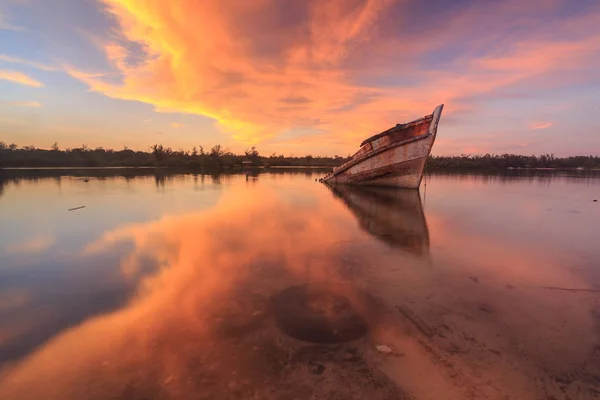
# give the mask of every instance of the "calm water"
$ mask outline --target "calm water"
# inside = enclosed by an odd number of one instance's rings
[[[94,172],[87,183],[80,175],[18,172],[0,181],[0,399],[113,399],[306,398],[527,399],[596,398],[600,393],[600,202],[600,177],[580,174],[524,177],[432,175],[419,192],[343,188],[331,189],[314,181],[323,172],[263,173],[256,176],[153,175],[152,171],[105,172]],[[353,298],[363,292],[378,300],[381,316],[364,315],[370,332],[359,340],[327,346],[298,341],[280,332],[272,316],[273,296],[292,286],[306,283],[324,285]],[[376,350],[384,344],[392,353]]]

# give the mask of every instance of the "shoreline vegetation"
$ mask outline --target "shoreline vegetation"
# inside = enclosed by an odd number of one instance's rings
[[[158,144],[154,145],[147,151],[136,151],[125,148],[121,150],[105,149],[101,147],[92,149],[84,145],[78,148],[69,148],[61,150],[56,142],[50,149],[41,149],[34,146],[19,146],[13,143],[9,144],[0,141],[0,168],[20,169],[29,168],[58,168],[62,169],[89,168],[180,168],[206,170],[240,170],[245,167],[288,168],[332,168],[345,162],[350,158],[341,156],[323,157],[309,155],[297,157],[274,153],[268,156],[262,156],[254,146],[238,156],[220,145],[216,145],[206,152],[202,146],[194,147],[191,151],[177,150]],[[427,169],[431,171],[444,170],[475,170],[496,171],[516,169],[558,169],[595,170],[600,169],[600,156],[584,156],[556,157],[552,154],[533,156],[506,154],[500,155],[484,154],[486,155],[430,156],[427,163]]]

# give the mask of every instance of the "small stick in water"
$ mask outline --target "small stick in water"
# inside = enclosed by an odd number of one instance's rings
[[[600,289],[577,288],[569,288],[557,287],[545,286],[541,288],[553,290],[569,291],[578,292],[594,292],[596,293],[600,292]]]
[[[87,206],[79,206],[77,207],[76,207],[68,209],[68,211],[72,211],[85,208]]]

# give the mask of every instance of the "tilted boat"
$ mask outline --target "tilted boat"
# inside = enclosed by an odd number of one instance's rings
[[[431,114],[410,122],[398,125],[363,141],[359,150],[353,155],[349,161],[336,168],[329,174],[320,180],[330,184],[346,184],[387,186],[418,189],[421,183],[424,167],[436,137],[437,129],[443,107],[442,103]]]

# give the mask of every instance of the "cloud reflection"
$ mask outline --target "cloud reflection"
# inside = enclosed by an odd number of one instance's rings
[[[156,222],[128,225],[108,233],[84,250],[87,255],[106,252],[124,242],[134,243],[134,249],[122,262],[122,272],[126,277],[135,274],[149,259],[160,265],[157,272],[142,280],[138,294],[129,305],[118,311],[94,318],[57,336],[11,369],[6,370],[0,380],[0,398],[15,399],[43,398],[48,399],[129,398],[164,393],[166,397],[184,398],[191,393],[205,393],[207,398],[212,398],[237,379],[232,373],[254,382],[269,382],[277,377],[286,353],[274,342],[272,330],[262,330],[269,296],[289,286],[309,280],[345,286],[342,280],[342,263],[339,243],[349,236],[335,221],[341,210],[334,210],[323,218],[313,218],[314,206],[294,207],[266,188],[259,192],[248,186],[230,190],[213,211],[166,217]],[[256,383],[253,390],[268,390]],[[259,338],[253,336],[255,332],[263,332]],[[230,344],[230,338],[242,341]]]
[[[262,174],[250,184],[240,177],[232,179],[217,205],[208,211],[166,216],[153,222],[122,225],[85,247],[68,275],[81,271],[98,270],[91,281],[104,287],[139,281],[135,297],[119,310],[89,317],[78,326],[76,321],[18,362],[4,368],[0,377],[0,398],[13,400],[54,399],[254,398],[308,398],[317,391],[326,399],[333,392],[341,398],[372,398],[373,385],[351,369],[356,365],[371,373],[368,365],[342,361],[330,364],[323,375],[309,375],[307,364],[299,361],[334,355],[336,350],[305,346],[300,349],[274,328],[268,307],[271,296],[295,284],[321,281],[352,296],[360,288],[394,305],[406,305],[435,331],[442,332],[453,368],[481,373],[479,388],[491,382],[512,392],[514,398],[527,398],[539,390],[530,377],[546,376],[540,365],[556,366],[558,372],[566,365],[579,365],[597,340],[589,303],[569,292],[555,293],[539,286],[585,287],[586,281],[565,262],[565,248],[555,245],[554,253],[531,238],[537,218],[553,217],[540,212],[539,196],[528,196],[531,208],[519,211],[525,200],[510,196],[517,182],[502,178],[502,185],[482,185],[489,177],[434,178],[428,194],[427,224],[432,243],[423,240],[422,209],[408,198],[406,202],[348,191],[350,209],[358,216],[358,223],[341,201],[332,201],[330,193],[308,176],[291,184],[284,175]],[[397,369],[401,384],[423,395],[416,398],[448,398],[446,388],[463,389],[461,378],[447,379],[446,370],[409,334],[417,328],[395,329],[398,325],[385,321],[383,328],[356,347],[362,355],[378,343],[389,343],[406,353],[404,368]],[[9,341],[34,327],[40,318],[55,318],[69,308],[37,309],[1,328],[2,340]],[[432,252],[431,263],[361,233],[361,227],[376,233],[390,229],[390,239],[399,239],[404,250],[403,228],[416,233],[416,248]],[[96,303],[101,299],[80,279],[68,279],[50,285],[67,302]],[[9,292],[4,308],[18,312],[31,304],[38,287],[29,293]],[[323,376],[337,367],[336,386],[321,385]],[[111,267],[111,279],[102,279],[103,271],[90,261],[94,259]],[[185,180],[166,180],[167,188],[184,188]],[[36,271],[36,281],[49,279],[57,273],[50,269],[45,276]],[[133,203],[148,201],[147,191],[141,191]],[[111,262],[114,253],[124,254],[119,263]],[[363,215],[375,217],[373,225],[363,221]],[[153,181],[144,179],[137,184],[151,186]],[[390,384],[377,380],[380,389]]]

